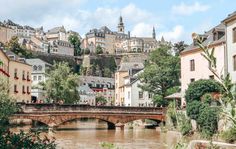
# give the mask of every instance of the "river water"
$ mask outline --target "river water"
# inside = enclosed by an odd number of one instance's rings
[[[50,132],[46,135],[52,136],[56,138],[57,148],[60,149],[102,149],[101,144],[102,142],[111,143],[115,144],[119,149],[168,149],[172,148],[174,144],[179,140],[179,136],[173,133],[161,133],[155,129],[148,129],[138,126],[134,126],[131,130],[131,126],[126,126],[124,130],[117,129],[115,130],[107,130],[107,123],[96,120],[88,120],[86,121],[78,121],[68,122],[60,126],[57,130],[53,132],[54,133]],[[20,129],[24,129],[26,130],[30,128],[25,126],[18,128],[14,128],[14,131],[18,131]]]

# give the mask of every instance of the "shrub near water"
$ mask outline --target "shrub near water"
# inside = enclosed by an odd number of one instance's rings
[[[186,92],[185,98],[187,102],[189,102],[195,100],[199,100],[197,101],[201,100],[201,98],[204,94],[208,93],[217,92],[222,92],[223,90],[223,89],[222,85],[214,80],[208,79],[210,80],[204,80],[202,79],[191,83],[190,84]]]

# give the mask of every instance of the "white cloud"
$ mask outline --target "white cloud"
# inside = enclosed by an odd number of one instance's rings
[[[197,12],[203,12],[207,11],[210,7],[210,6],[202,4],[198,3],[200,2],[195,2],[194,4],[190,5],[186,4],[183,2],[181,2],[181,4],[173,6],[172,9],[172,13],[180,15],[190,15]]]
[[[184,30],[183,26],[179,25],[175,25],[177,26],[173,27],[171,31],[161,32],[157,35],[158,39],[161,39],[162,35],[163,36],[165,40],[170,41],[176,42],[180,40],[180,38],[183,38]]]
[[[152,25],[141,22],[141,23],[136,24],[132,30],[131,33],[132,36],[143,37],[152,37],[152,31],[153,27]]]

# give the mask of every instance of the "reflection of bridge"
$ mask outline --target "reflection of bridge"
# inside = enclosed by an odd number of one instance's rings
[[[151,107],[128,107],[106,106],[100,106],[78,105],[70,105],[48,104],[20,104],[21,110],[20,112],[13,115],[10,119],[30,119],[36,121],[42,122],[50,127],[56,127],[65,122],[76,119],[85,118],[94,118],[103,120],[108,123],[108,129],[112,129],[119,126],[119,127],[123,128],[124,124],[135,120],[144,119],[149,119],[160,122],[165,120],[165,111],[163,108]]]

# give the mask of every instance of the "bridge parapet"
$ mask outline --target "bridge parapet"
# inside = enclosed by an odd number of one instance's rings
[[[153,107],[130,107],[112,106],[96,106],[84,105],[60,104],[44,104],[46,103],[38,104],[31,104],[33,103],[27,104],[23,103],[19,103],[19,105],[21,108],[21,113],[32,113],[37,112],[37,113],[56,112],[102,112],[121,113],[134,113],[153,114],[165,114],[165,108]]]

